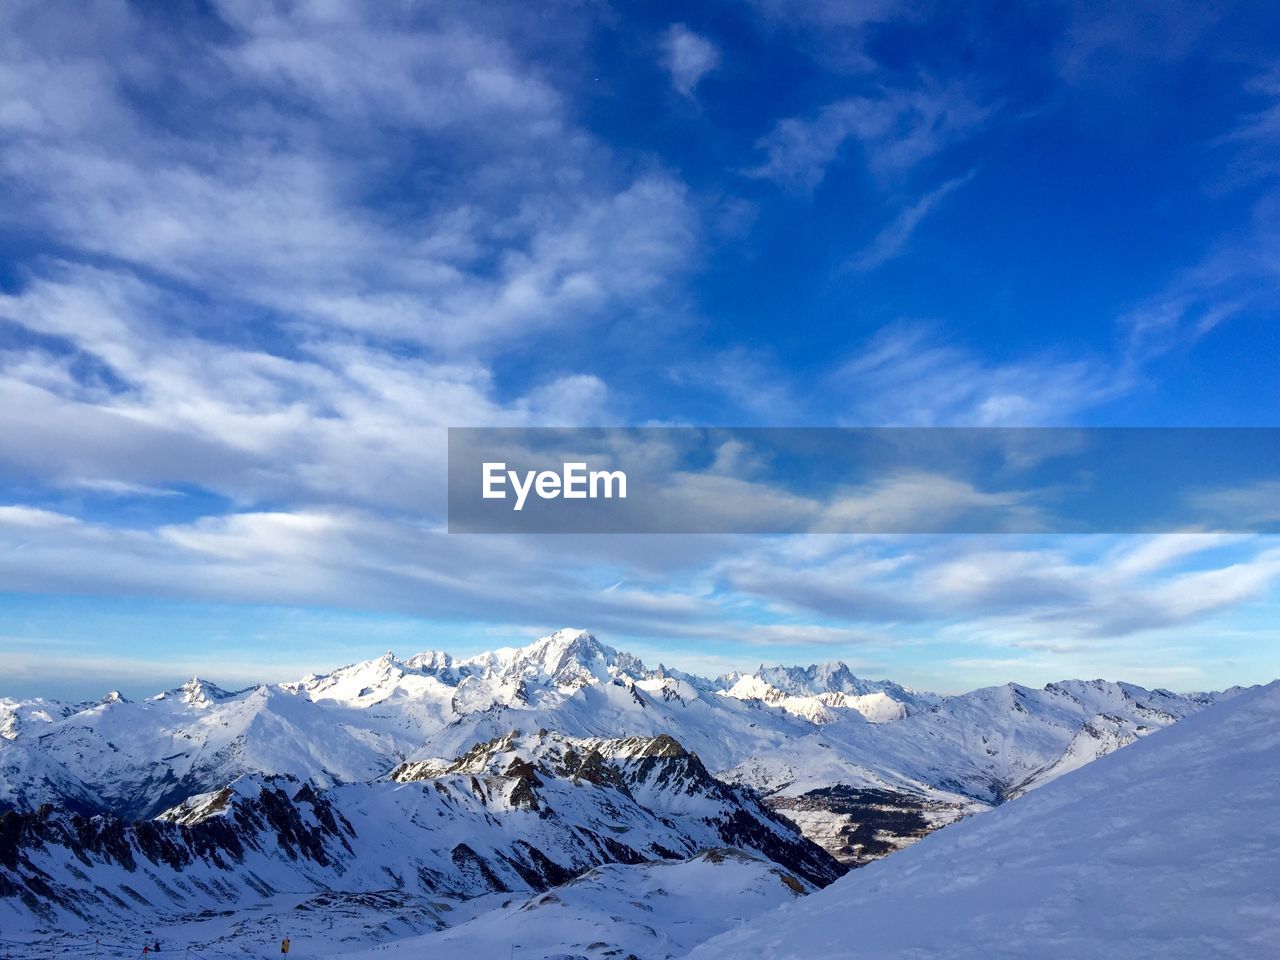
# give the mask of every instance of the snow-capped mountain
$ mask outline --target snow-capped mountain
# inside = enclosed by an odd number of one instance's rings
[[[35,744],[4,739],[0,739],[0,811],[29,809],[40,802],[54,802],[71,811],[87,813],[96,811],[99,807],[97,793],[60,763],[50,757]]]
[[[197,923],[214,939],[276,936],[284,923],[328,944],[339,927],[357,945],[450,930],[444,950],[482,949],[502,923],[525,928],[535,940],[556,922],[596,931],[617,921],[619,933],[600,942],[673,953],[727,928],[723,917],[691,916],[679,937],[642,921],[637,900],[618,902],[630,885],[717,883],[726,914],[804,894],[953,822],[1049,784],[1070,783],[1079,768],[1238,693],[1183,695],[1105,681],[1067,681],[1036,690],[1012,684],[946,698],[855,676],[842,663],[780,668],[710,679],[645,664],[581,631],[565,629],[532,644],[461,659],[439,650],[401,659],[391,654],[293,682],[229,691],[200,678],[136,702],[114,693],[92,703],[5,700],[0,710],[0,920],[19,930],[184,930]],[[122,941],[110,949],[132,958],[137,946]],[[592,940],[585,956],[606,949]]]
[[[714,780],[698,760],[670,738],[578,741],[550,734],[512,734],[498,741],[478,745],[454,760],[401,765],[388,779],[318,791],[293,779],[246,777],[214,792],[194,796],[152,820],[129,823],[110,816],[84,817],[50,809],[7,816],[0,846],[0,903],[19,921],[36,919],[64,930],[124,927],[168,915],[190,915],[212,906],[230,910],[279,893],[374,893],[390,889],[422,907],[434,896],[473,897],[494,892],[537,891],[568,881],[601,864],[685,860],[708,848],[733,847],[765,859],[801,881],[806,889],[833,881],[844,869],[749,792]]]
[[[694,950],[688,960],[721,960],[749,956],[778,960],[832,960],[856,954],[892,960],[927,956],[952,960],[1029,955],[1067,960],[1137,956],[1192,960],[1208,957],[1273,958],[1280,933],[1280,871],[1275,867],[1280,831],[1280,682],[1244,693],[1142,743],[1106,757],[996,811],[935,834],[909,850],[850,875],[818,893],[732,930]]]
[[[115,693],[96,703],[67,705],[51,701],[4,701],[0,745],[0,806],[29,811],[45,801],[136,820],[248,775],[290,775],[321,789],[378,778],[405,761],[460,756],[476,744],[503,738],[513,730],[547,730],[575,739],[672,736],[720,778],[756,790],[838,858],[855,865],[884,854],[960,816],[995,805],[1199,709],[1223,695],[1181,696],[1118,683],[1072,681],[1035,690],[1010,684],[945,699],[885,681],[863,681],[838,662],[801,668],[762,667],[753,674],[708,680],[663,667],[656,670],[578,630],[563,630],[528,645],[462,658],[434,651],[401,660],[390,654],[292,683],[259,686],[233,693],[200,678],[154,697],[132,702]]]
[[[884,722],[899,719],[933,705],[941,699],[937,695],[913,690],[888,680],[872,680],[856,677],[844,662],[830,661],[805,667],[761,666],[751,675],[730,675],[722,678],[721,686],[729,686],[730,693],[741,684],[746,684],[742,695],[747,699],[767,699],[780,696],[795,701],[817,701],[830,706],[856,710],[872,722]],[[735,681],[731,686],[723,684],[725,680]]]
[[[477,745],[455,760],[407,762],[392,773],[392,780],[403,782],[459,775],[521,777],[530,785],[527,794],[534,799],[540,781],[549,777],[612,788],[695,836],[700,847],[730,846],[762,854],[813,884],[825,884],[843,871],[832,858],[801,838],[793,824],[771,812],[751,791],[725,784],[712,776],[698,757],[669,736],[581,740],[543,731],[528,735],[515,731],[502,738]]]
[[[321,786],[371,779],[384,773],[398,755],[416,740],[397,738],[350,710],[324,707],[276,686],[264,685],[233,695],[199,679],[139,702],[115,696],[42,725],[31,724],[13,740],[0,743],[0,767],[9,770],[7,745],[32,746],[47,764],[61,768],[61,776],[90,784],[99,809],[128,818],[148,817],[194,794],[214,789],[244,774],[293,775]],[[6,774],[9,793],[26,801],[15,805],[26,808],[63,799],[42,790],[19,769]]]
[[[508,648],[462,660],[438,651],[399,660],[391,654],[292,683],[259,686],[232,694],[198,678],[176,689],[136,702],[114,694],[95,704],[66,705],[51,701],[5,701],[0,718],[11,741],[36,745],[45,766],[63,767],[62,778],[34,770],[26,778],[15,750],[6,768],[8,804],[26,808],[61,798],[48,784],[79,779],[93,785],[100,809],[128,817],[150,816],[194,793],[215,789],[242,774],[289,774],[322,787],[374,778],[409,756],[451,756],[518,726],[545,727],[576,736],[676,736],[713,766],[727,766],[741,757],[743,745],[775,746],[812,728],[812,721],[718,694],[712,682],[664,670],[649,671],[635,658],[606,646],[584,631],[565,630],[522,648]]]
[[[33,727],[50,723],[86,708],[89,704],[66,704],[58,701],[39,698],[23,701],[10,698],[0,698],[0,738],[12,740]],[[119,697],[119,693],[112,693],[108,697]]]
[[[833,691],[797,694],[789,694],[754,675],[740,676],[728,689],[721,691],[727,696],[749,701],[758,701],[777,707],[816,724],[833,723],[845,718],[852,710],[871,722],[881,723],[901,719],[910,713],[906,703],[894,699],[884,692],[875,692],[862,695]]]
[[[860,864],[887,854],[956,819],[997,805],[1235,693],[1184,696],[1106,681],[1067,681],[1036,690],[1012,684],[941,699],[925,710],[885,725],[846,723],[824,726],[776,748],[756,752],[751,758],[721,773],[726,779],[756,787],[774,808],[795,821],[812,838],[845,862]]]

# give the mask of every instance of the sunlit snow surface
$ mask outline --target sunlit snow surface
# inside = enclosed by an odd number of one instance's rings
[[[202,680],[138,702],[111,696],[90,704],[0,700],[0,805],[31,809],[45,802],[79,801],[131,818],[150,817],[194,794],[216,790],[243,774],[288,774],[323,787],[381,777],[402,760],[458,756],[475,744],[519,730],[545,729],[576,737],[672,736],[724,778],[786,797],[835,784],[906,792],[965,809],[1026,789],[1201,709],[1220,695],[1180,696],[1119,683],[1069,681],[1035,690],[1011,684],[944,698],[853,676],[843,664],[761,669],[754,675],[711,679],[646,668],[635,658],[601,644],[584,631],[563,630],[530,645],[459,660],[439,651],[399,660],[390,655],[298,681],[230,693]]]
[[[13,891],[0,897],[0,939],[35,939],[68,955],[111,957],[137,958],[148,937],[198,960],[279,954],[279,937],[291,936],[294,957],[376,951],[418,956],[678,957],[717,934],[743,935],[704,956],[909,957],[1273,956],[1277,922],[1276,748],[1276,690],[1183,696],[1121,683],[1072,680],[1036,690],[1011,684],[944,698],[854,676],[840,663],[707,679],[644,665],[581,631],[562,631],[528,646],[459,660],[442,653],[380,658],[295,682],[230,693],[202,680],[136,703],[111,695],[98,702],[0,701],[0,805],[31,811],[43,803],[143,818],[173,806],[171,817],[200,820],[232,784],[237,802],[252,802],[270,773],[310,781],[356,831],[325,836],[327,865],[296,860],[264,825],[246,859],[219,868],[200,861],[175,873],[161,863],[125,868],[101,850],[27,844],[18,892],[28,894],[45,878],[63,892],[86,890],[86,916],[36,915]],[[621,762],[659,736],[673,737],[721,780],[754,788],[817,843],[849,862],[850,829],[875,810],[914,805],[925,829],[879,830],[880,850],[858,849],[857,863],[910,843],[930,828],[1014,799],[806,898],[807,884],[757,856],[720,852],[689,861],[627,865],[574,854],[609,836],[648,857],[685,856],[726,841],[709,827],[707,770],[690,779],[629,777],[629,795],[547,774],[536,807],[516,800],[515,760],[562,766],[567,745]],[[508,870],[504,858],[526,840],[578,878],[545,893]],[[452,854],[463,840],[511,892],[471,876]],[[315,811],[293,802],[301,823],[314,827]],[[471,748],[488,739],[497,744],[479,758]]]
[[[906,851],[855,872],[800,903],[755,920],[695,949],[689,960],[872,958],[973,958],[1124,958],[1274,958],[1280,955],[1280,682],[1217,706],[998,809],[936,833]]]

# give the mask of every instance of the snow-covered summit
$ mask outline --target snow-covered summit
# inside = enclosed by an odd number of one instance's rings
[[[617,682],[652,686],[656,680],[675,692],[682,686],[693,694],[723,692],[739,700],[757,700],[819,723],[836,718],[832,711],[855,710],[876,723],[896,719],[940,701],[935,695],[914,691],[890,681],[873,681],[855,677],[845,663],[834,662],[806,667],[761,667],[754,675],[730,674],[713,680],[681,672],[663,664],[651,671],[639,658],[603,643],[588,630],[565,628],[520,647],[505,647],[461,659],[443,651],[426,651],[401,660],[391,653],[288,684],[285,688],[312,698],[355,706],[399,698],[461,693],[462,713],[495,706],[548,705],[582,687]]]
[[[870,680],[856,676],[844,661],[829,661],[807,666],[767,666],[762,664],[752,673],[735,672],[717,677],[712,686],[729,696],[768,703],[817,723],[830,722],[844,711],[855,711],[873,723],[890,722],[931,707],[942,699],[937,695],[912,689],[888,680]]]
[[[888,680],[869,680],[855,676],[847,664],[842,661],[827,661],[805,667],[793,666],[760,666],[754,675],[773,686],[792,694],[835,692],[861,696],[876,693],[885,693],[899,696],[903,702],[914,702],[918,697],[931,703],[939,699],[935,695],[918,692]]]
[[[554,683],[567,684],[583,678],[608,679],[610,668],[618,663],[618,651],[599,642],[592,634],[585,630],[562,629],[515,652],[506,668],[506,673],[529,679],[547,679]]]
[[[207,706],[230,699],[236,695],[232,692],[228,691],[211,682],[196,676],[177,688],[157,695],[151,699],[156,701],[172,698],[176,698],[189,705],[198,706]]]
[[[1221,695],[1184,696],[1104,681],[1066,681],[1037,690],[1011,684],[940,699],[887,681],[862,680],[840,661],[794,668],[768,667],[726,683],[693,676],[664,665],[655,671],[584,630],[566,628],[528,644],[461,658],[436,650],[401,659],[391,652],[291,683],[261,684],[233,694],[202,678],[136,703],[115,696],[93,704],[64,705],[51,701],[0,701],[0,733],[27,749],[7,751],[1,805],[30,810],[45,802],[63,802],[131,817],[153,816],[193,795],[216,790],[242,775],[288,775],[321,787],[377,779],[405,762],[457,756],[519,728],[584,740],[672,737],[711,771],[737,785],[753,788],[842,861],[863,863],[954,818],[1017,796],[1203,708]]]
[[[862,695],[831,690],[801,694],[790,693],[773,685],[756,675],[745,675],[739,677],[723,694],[737,699],[760,702],[777,707],[816,724],[833,723],[853,716],[877,723],[902,719],[909,714],[908,704],[880,690]]]

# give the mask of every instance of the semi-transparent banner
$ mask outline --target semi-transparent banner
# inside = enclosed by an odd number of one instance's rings
[[[1184,531],[1280,533],[1280,428],[726,428],[646,427],[642,428],[451,428],[449,432],[448,527],[452,533],[1146,533]]]

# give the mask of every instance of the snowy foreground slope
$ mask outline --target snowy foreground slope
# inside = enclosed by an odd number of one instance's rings
[[[819,893],[725,933],[694,950],[688,960],[738,960],[743,957],[815,959],[856,957],[986,959],[1006,957],[1090,958],[1143,957],[1177,960],[1272,958],[1280,955],[1280,690],[1279,682],[1248,692],[985,815],[951,827],[890,858],[854,872]]]
[[[428,956],[434,960],[477,960],[481,958],[624,957],[631,956],[645,960],[683,956],[691,947],[750,918],[797,899],[813,889],[775,865],[734,850],[712,849],[684,862],[602,866],[576,880],[541,895],[493,910],[439,933],[405,939],[377,949],[343,954],[343,960],[395,960]]]

